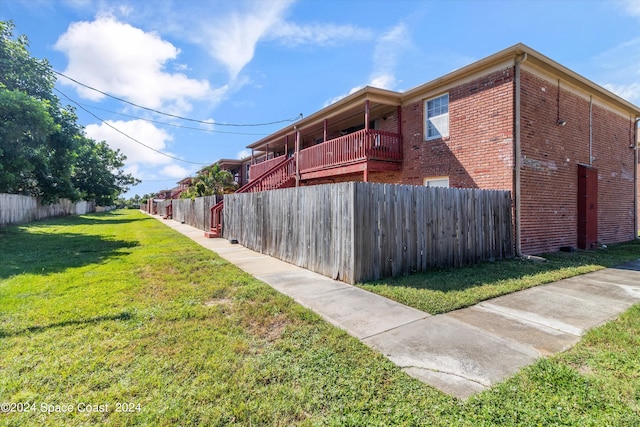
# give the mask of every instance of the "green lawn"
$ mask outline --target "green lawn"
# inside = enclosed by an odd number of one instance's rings
[[[561,252],[542,255],[548,261],[544,262],[517,259],[489,262],[462,268],[433,271],[360,284],[360,287],[431,314],[438,314],[469,306],[485,300],[512,292],[609,267],[640,258],[640,240],[626,243],[611,245],[604,249],[566,253]]]
[[[137,211],[117,211],[109,213],[65,218],[0,229],[0,409],[28,410],[23,412],[0,413],[0,425],[25,426],[147,425],[151,426],[232,425],[305,425],[544,426],[559,425],[600,426],[640,426],[640,305],[635,306],[613,322],[592,331],[572,350],[534,365],[491,390],[460,402],[407,376],[385,358],[302,307],[155,220]]]

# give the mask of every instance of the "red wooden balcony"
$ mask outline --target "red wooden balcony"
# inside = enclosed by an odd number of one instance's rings
[[[401,138],[399,134],[378,130],[364,129],[347,135],[330,140],[302,150],[298,154],[299,170],[301,180],[354,173],[369,170],[398,170],[402,161]],[[280,156],[251,166],[250,175],[255,178],[235,192],[239,193],[263,191],[294,186],[296,179],[296,168],[295,157]],[[204,234],[208,237],[221,237],[223,201],[211,208],[211,230]]]
[[[289,187],[295,185],[295,165],[294,158],[287,158],[281,156],[272,160],[278,160],[272,163],[273,167],[255,179],[246,184],[235,192],[238,193],[257,192]],[[221,237],[222,233],[222,213],[224,206],[224,201],[220,201],[211,208],[210,213],[210,231],[205,232],[205,237]]]
[[[341,168],[342,173],[349,173],[350,169],[343,167],[372,161],[379,162],[388,162],[394,165],[390,169],[395,169],[402,160],[401,138],[399,134],[379,130],[365,129],[340,137],[336,138],[314,146],[301,150],[299,154],[299,168],[301,175],[309,174],[309,178],[316,176],[328,176],[341,173],[337,171],[331,169]],[[320,171],[326,171],[321,174],[316,173]]]
[[[249,175],[250,179],[259,177],[263,174],[277,165],[282,160],[282,156],[279,156],[250,166],[250,170]]]

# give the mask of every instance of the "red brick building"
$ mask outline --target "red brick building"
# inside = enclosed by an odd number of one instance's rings
[[[517,253],[534,254],[557,250],[563,246],[593,248],[600,244],[628,241],[637,236],[638,218],[638,130],[639,108],[525,45],[519,44],[403,93],[367,87],[249,146],[253,153],[249,184],[239,191],[347,181],[362,181],[504,190],[512,191]]]

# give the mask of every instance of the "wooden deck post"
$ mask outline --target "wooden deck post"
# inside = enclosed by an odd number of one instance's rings
[[[368,132],[369,128],[369,119],[370,113],[369,100],[365,100],[365,128]]]
[[[327,140],[327,135],[328,119],[324,119],[323,124],[323,142],[326,142]]]

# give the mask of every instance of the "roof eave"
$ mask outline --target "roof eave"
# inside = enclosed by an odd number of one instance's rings
[[[392,105],[400,106],[402,103],[402,94],[397,92],[370,86],[367,86],[359,90],[306,117],[299,120],[292,125],[281,129],[247,146],[247,148],[256,149],[274,140],[282,138],[298,129],[313,126],[323,122],[325,119],[336,116],[363,103],[367,100]]]
[[[512,60],[515,66],[515,59],[524,54],[528,55],[526,61],[532,63],[538,67],[557,75],[561,78],[584,90],[598,94],[603,98],[619,107],[634,113],[640,116],[640,108],[603,87],[580,75],[566,67],[524,44],[519,43],[480,60],[451,72],[445,75],[411,89],[402,95],[403,103],[414,101],[423,94],[430,92],[437,88],[446,86],[452,82],[464,79],[464,78],[507,61]]]

